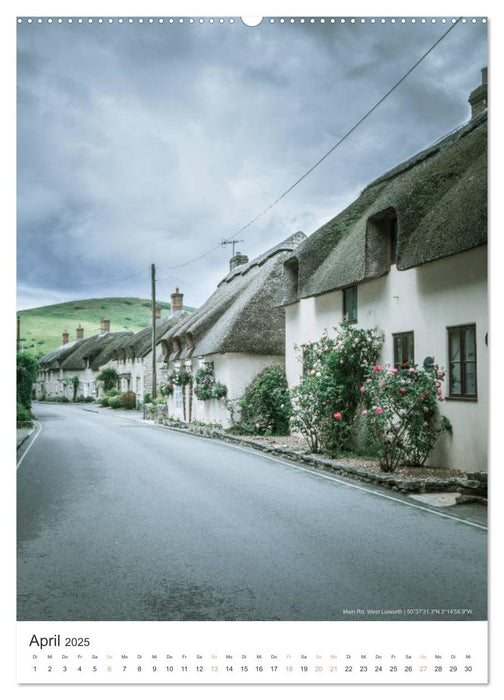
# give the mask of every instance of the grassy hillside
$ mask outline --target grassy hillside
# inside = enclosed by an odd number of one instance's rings
[[[24,350],[39,356],[59,347],[62,341],[62,334],[65,329],[69,332],[69,341],[76,339],[76,329],[80,323],[84,330],[84,338],[98,334],[100,330],[100,321],[105,316],[110,319],[110,332],[129,331],[137,332],[150,325],[150,314],[151,304],[150,300],[133,297],[114,297],[80,300],[19,311],[17,315],[20,319],[20,345]],[[161,308],[161,317],[171,314],[171,303],[159,301],[157,303]],[[192,307],[184,307],[184,309],[190,311]]]

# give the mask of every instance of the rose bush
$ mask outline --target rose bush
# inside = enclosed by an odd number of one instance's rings
[[[313,452],[323,451],[333,455],[345,448],[348,444],[361,399],[360,389],[369,368],[377,362],[383,342],[383,334],[376,329],[359,329],[349,323],[343,323],[334,338],[330,338],[326,331],[319,341],[306,343],[298,349],[299,358],[303,365],[303,376],[300,383],[291,390],[292,411],[291,429],[300,433],[305,439]]]
[[[426,364],[423,369],[414,366],[397,369],[387,366],[375,365],[369,373],[360,389],[361,395],[365,398],[366,408],[361,412],[366,421],[370,440],[378,453],[382,470],[388,472],[393,472],[399,464],[422,466],[439,437],[445,431],[451,432],[451,425],[446,417],[440,416],[437,403],[444,400],[441,386],[445,373],[435,364]]]

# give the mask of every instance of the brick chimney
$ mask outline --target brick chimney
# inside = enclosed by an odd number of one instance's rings
[[[183,294],[179,292],[179,288],[177,287],[174,293],[171,294],[171,310],[173,315],[183,312]]]
[[[84,335],[84,330],[81,325],[80,323],[78,327],[76,330],[76,339],[83,339]]]
[[[470,95],[469,100],[468,100],[471,106],[471,119],[473,119],[486,110],[488,105],[487,84],[487,67],[485,67],[481,70],[482,76],[482,82]]]
[[[160,319],[161,317],[161,307],[157,306],[156,305],[155,316],[156,320]],[[150,318],[152,321],[152,307],[150,310]]]
[[[110,332],[110,320],[109,320],[105,317],[101,320],[100,329],[100,333],[106,333]]]
[[[236,252],[234,256],[230,259],[230,271],[231,271],[237,267],[248,262],[248,256],[244,255],[239,252]]]
[[[63,345],[68,343],[69,341],[69,335],[67,330],[65,329],[62,334],[62,343]]]

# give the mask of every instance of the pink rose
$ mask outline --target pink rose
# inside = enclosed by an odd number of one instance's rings
[[[367,414],[367,410],[363,409],[361,414],[362,416],[366,416]]]
[[[376,372],[377,372],[381,371],[381,367],[380,365],[376,365],[373,367],[373,371]]]
[[[362,393],[365,392],[365,388],[366,387],[362,386],[361,385],[360,390]]]
[[[403,387],[399,390],[401,392],[399,393],[405,394],[407,390],[405,389],[407,388]]]
[[[427,428],[429,425],[427,421],[424,421],[423,426],[425,428]]]
[[[337,412],[333,414],[333,415],[336,420],[341,420],[342,416],[343,415],[339,412]]]
[[[380,407],[379,407],[375,409],[375,413],[378,415],[382,415],[383,413],[383,409]]]

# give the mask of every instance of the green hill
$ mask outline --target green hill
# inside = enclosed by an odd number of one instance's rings
[[[61,346],[63,330],[67,330],[70,342],[76,338],[76,330],[80,323],[84,330],[84,338],[100,333],[100,322],[103,317],[110,319],[110,332],[129,331],[138,332],[151,324],[150,316],[151,300],[134,297],[112,297],[80,300],[19,311],[17,315],[20,320],[20,347],[24,350],[39,356]],[[171,303],[158,301],[157,305],[161,308],[161,318],[171,314]],[[193,308],[184,306],[184,310],[192,312]]]

